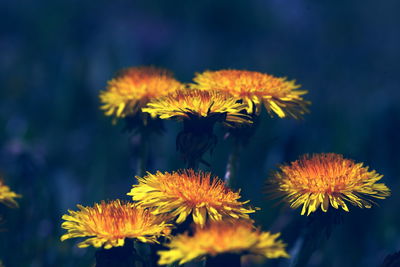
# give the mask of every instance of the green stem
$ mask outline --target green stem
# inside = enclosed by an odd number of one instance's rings
[[[149,153],[149,143],[150,139],[149,137],[149,133],[143,130],[144,129],[139,129],[138,136],[138,142],[135,153],[136,151],[137,155],[137,161],[136,176],[143,177],[146,173],[147,169],[147,165]],[[148,261],[148,265],[143,262],[137,262],[134,267],[146,266],[158,266],[156,262],[153,258],[153,256],[157,256],[158,255],[153,255],[154,252],[152,246],[150,245],[149,251],[150,249],[151,258],[149,262]],[[136,251],[140,251],[139,250],[137,246],[140,245],[136,242],[135,243]]]
[[[342,221],[342,213],[338,211],[330,209],[326,213],[319,210],[313,213],[307,218],[308,220],[290,253],[291,257],[289,263],[289,267],[295,267],[306,266],[311,256],[315,252],[316,248],[322,246],[324,242],[328,239],[334,227]]]
[[[118,267],[135,267],[135,263],[138,258],[132,240],[126,240],[124,246],[120,247],[114,247],[110,249],[101,249],[96,252],[96,267],[111,267],[109,266]]]
[[[233,148],[229,156],[226,168],[226,170],[224,178],[225,182],[229,187],[233,188],[236,186],[237,180],[236,182],[236,177],[238,166],[238,161],[241,149],[241,144],[237,141],[239,140],[235,140],[233,146]]]
[[[199,161],[197,160],[188,160],[187,167],[189,169],[197,170],[199,166]]]
[[[302,263],[306,264],[307,261],[311,253],[306,253],[309,255],[304,254],[308,251],[304,251],[305,249],[305,241],[307,238],[307,234],[304,233],[307,231],[303,231],[303,232],[296,241],[293,248],[291,249],[290,253],[291,257],[289,261],[289,267],[301,266],[305,266],[305,265],[301,265]]]
[[[137,162],[136,175],[140,177],[144,176],[146,173],[148,157],[149,149],[149,139],[148,134],[144,133],[144,131],[139,131],[138,136],[138,140],[135,142],[133,142],[132,149],[132,154],[136,155],[137,159]]]
[[[150,250],[150,259],[149,263],[150,267],[154,267],[158,266],[158,258],[159,260],[158,252],[162,247],[161,245],[155,244],[149,244]]]
[[[204,267],[218,267],[222,266],[237,267],[241,267],[241,256],[238,254],[221,254],[214,257],[209,257],[206,259]]]

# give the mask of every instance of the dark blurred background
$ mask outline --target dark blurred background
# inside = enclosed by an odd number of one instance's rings
[[[171,69],[181,81],[190,82],[194,73],[210,69],[232,68],[254,70],[295,79],[310,93],[305,97],[313,102],[310,112],[303,121],[272,119],[264,114],[260,127],[251,142],[244,150],[240,161],[239,182],[244,199],[251,199],[252,204],[262,208],[254,217],[265,230],[281,231],[285,241],[293,246],[298,229],[297,224],[275,221],[279,214],[288,214],[292,222],[303,223],[306,218],[299,215],[300,211],[290,211],[265,198],[262,187],[269,173],[277,164],[294,160],[301,154],[317,152],[335,152],[365,163],[384,175],[384,180],[392,189],[394,195],[373,209],[363,210],[353,207],[342,225],[337,227],[329,240],[313,254],[309,266],[378,266],[386,255],[400,249],[399,177],[400,123],[400,64],[399,1],[343,1],[267,0],[227,1],[75,1],[0,1],[0,173],[13,190],[23,195],[18,209],[1,208],[0,257],[6,266],[88,266],[93,262],[94,248],[79,249],[75,246],[78,240],[58,241],[64,231],[60,228],[61,216],[77,204],[90,205],[103,199],[124,198],[131,186],[136,169],[135,151],[131,149],[132,135],[122,131],[123,124],[112,125],[99,109],[98,94],[115,72],[124,67],[150,64]],[[173,170],[184,166],[175,150],[175,137],[181,125],[168,121],[165,134],[154,139],[149,170]],[[216,150],[208,158],[216,175],[223,176],[231,142],[223,140],[219,130],[220,139]],[[276,261],[267,261],[259,265],[276,266]]]

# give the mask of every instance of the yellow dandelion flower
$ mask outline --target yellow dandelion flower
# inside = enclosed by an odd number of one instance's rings
[[[18,207],[18,203],[16,202],[15,198],[21,198],[22,196],[12,191],[11,190],[4,182],[1,178],[0,181],[0,202],[4,204],[9,207],[13,208]]]
[[[220,70],[218,71],[207,71],[197,74],[193,80],[196,83],[191,85],[192,88],[196,88],[202,90],[216,90],[222,92],[226,92],[230,94],[235,98],[242,99],[244,103],[247,103],[247,112],[250,114],[254,112],[253,106],[255,105],[255,111],[259,113],[262,102],[271,116],[275,113],[281,118],[288,117],[299,118],[308,111],[307,106],[311,103],[302,99],[302,95],[306,94],[307,90],[297,90],[301,86],[296,84],[294,80],[289,81],[284,78],[275,77],[271,75],[253,71],[235,70]]]
[[[256,228],[248,222],[239,220],[231,223],[223,222],[217,222],[211,223],[204,228],[196,227],[192,236],[186,233],[173,237],[170,242],[166,245],[169,250],[159,252],[160,258],[158,263],[161,265],[177,262],[181,264],[206,256],[210,256],[214,257],[221,254],[232,253],[244,255],[249,254],[260,255],[269,258],[290,257],[285,250],[286,245],[281,240],[277,240],[281,233],[273,234],[267,232],[263,232]]]
[[[141,111],[149,113],[153,117],[158,117],[162,119],[169,119],[173,118],[179,120],[198,118],[214,118],[218,117],[223,122],[227,124],[238,123],[250,123],[249,117],[242,112],[246,107],[245,105],[238,102],[228,94],[214,91],[206,91],[186,89],[184,90],[179,90],[159,99],[154,99]]]
[[[373,170],[369,172],[368,167],[364,167],[362,163],[356,163],[350,159],[345,159],[342,155],[331,153],[325,154],[314,154],[313,156],[305,155],[298,160],[293,162],[289,165],[284,165],[280,166],[280,171],[275,172],[270,182],[270,189],[280,196],[287,200],[291,207],[295,209],[302,205],[301,215],[313,213],[320,207],[322,211],[327,212],[329,205],[336,209],[341,208],[346,211],[349,211],[346,202],[361,208],[370,208],[374,202],[370,198],[384,199],[390,195],[390,190],[384,183],[377,183],[383,176]]]
[[[139,184],[133,186],[132,190],[128,193],[134,201],[139,201],[139,205],[153,208],[154,214],[169,214],[175,219],[178,224],[184,222],[191,213],[194,223],[204,226],[207,220],[216,221],[242,218],[249,219],[249,214],[256,210],[242,206],[250,201],[239,202],[240,194],[231,190],[221,180],[216,177],[212,178],[210,173],[196,172],[190,169],[178,172],[166,173],[158,172],[155,174],[148,173],[144,178],[137,177]]]
[[[133,67],[125,70],[115,78],[109,81],[106,90],[100,93],[100,99],[103,105],[102,105],[101,109],[105,110],[105,114],[109,116],[114,115],[118,118],[122,118],[129,115],[133,116],[152,99],[157,98],[184,87],[185,86],[174,78],[172,73],[164,69],[152,67]]]
[[[152,118],[157,117],[161,119],[175,119],[179,121],[183,121],[183,130],[178,134],[176,142],[178,151],[182,154],[184,161],[187,162],[189,167],[196,168],[199,162],[207,164],[202,158],[203,154],[208,151],[212,151],[217,142],[217,138],[213,131],[215,123],[220,122],[231,127],[239,127],[251,123],[251,117],[245,113],[246,106],[238,101],[228,94],[214,91],[204,91],[193,89],[187,89],[183,90],[178,90],[168,95],[152,101],[148,103],[147,107],[142,108],[142,112],[150,114]]]
[[[89,238],[78,244],[78,247],[83,248],[91,245],[97,248],[103,247],[107,249],[115,247],[123,246],[126,238],[136,239],[145,243],[158,243],[157,238],[161,236],[165,236],[169,234],[171,225],[165,223],[163,217],[155,216],[148,210],[142,208],[132,203],[115,200],[116,201],[105,202],[103,201],[99,204],[95,204],[94,207],[85,207],[77,204],[79,211],[73,211],[69,210],[69,215],[63,215],[62,219],[66,221],[62,223],[61,227],[68,231],[61,237],[61,241],[72,238],[81,237],[87,237]]]

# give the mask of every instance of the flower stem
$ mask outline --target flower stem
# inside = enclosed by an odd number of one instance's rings
[[[194,118],[187,119],[183,121],[183,129],[178,134],[176,140],[176,144],[177,150],[181,153],[183,160],[187,163],[187,167],[195,170],[199,167],[199,163],[202,163],[208,165],[202,158],[206,152],[212,152],[216,145],[217,141],[217,136],[213,132],[213,128],[216,121],[218,121],[217,118],[210,119],[208,118]]]
[[[135,263],[138,257],[134,248],[133,241],[131,240],[125,240],[125,245],[121,247],[114,247],[110,249],[101,249],[97,251],[95,256],[96,260],[96,267],[107,267],[111,266],[118,267],[135,267]]]
[[[189,169],[197,170],[199,166],[199,161],[197,160],[190,160],[189,162],[188,160],[187,167]]]
[[[162,245],[156,244],[149,244],[150,252],[150,258],[149,265],[150,267],[154,267],[159,266],[157,262],[158,262],[159,257],[158,255],[158,251],[160,251],[163,247]]]
[[[238,161],[241,149],[241,145],[239,141],[235,139],[233,146],[233,148],[229,156],[226,168],[226,170],[224,178],[225,182],[229,187],[234,188],[236,185],[236,177],[238,166]]]
[[[289,263],[289,267],[295,267],[306,266],[311,256],[318,246],[319,247],[329,238],[331,233],[337,224],[341,223],[342,219],[342,213],[338,211],[327,210],[328,212],[317,211],[312,214],[307,218],[308,220],[290,253],[291,257]]]
[[[305,250],[305,241],[307,238],[307,234],[304,233],[307,231],[303,231],[301,235],[299,236],[290,252],[291,257],[289,263],[288,267],[303,266],[305,265],[301,265],[305,260],[305,263],[310,255],[304,255],[303,250]]]
[[[238,254],[221,254],[214,257],[209,257],[206,259],[204,267],[218,267],[222,266],[237,267],[241,267],[241,256]]]
[[[148,134],[141,130],[139,130],[137,135],[133,136],[132,139],[131,144],[132,154],[136,159],[137,164],[136,169],[136,175],[141,177],[145,175],[147,167],[148,156],[149,146],[149,141]]]

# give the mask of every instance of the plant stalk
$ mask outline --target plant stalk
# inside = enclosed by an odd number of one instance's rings
[[[221,254],[214,257],[207,257],[204,267],[218,267],[222,266],[237,267],[241,267],[241,256],[238,254],[231,254],[225,253],[227,254]]]
[[[132,139],[132,153],[135,158],[136,156],[136,163],[137,161],[136,170],[136,176],[142,177],[146,174],[148,158],[149,150],[149,139],[148,134],[141,130],[139,130],[138,135],[134,136]]]
[[[241,144],[236,140],[235,139],[232,150],[229,156],[226,168],[226,170],[224,178],[225,182],[229,187],[233,188],[235,187],[237,182],[236,179],[237,171],[238,169],[239,159],[241,148]]]
[[[308,220],[290,253],[291,257],[289,263],[289,267],[297,267],[306,266],[311,256],[317,248],[321,246],[330,236],[335,227],[342,221],[342,213],[338,211],[330,209],[326,213],[319,210],[313,213],[307,218]]]
[[[95,256],[96,260],[96,264],[95,267],[111,267],[109,266],[118,267],[136,267],[135,263],[138,259],[134,246],[133,240],[128,240],[128,238],[125,242],[124,246],[120,247],[114,247],[110,249],[101,249],[97,251]]]

